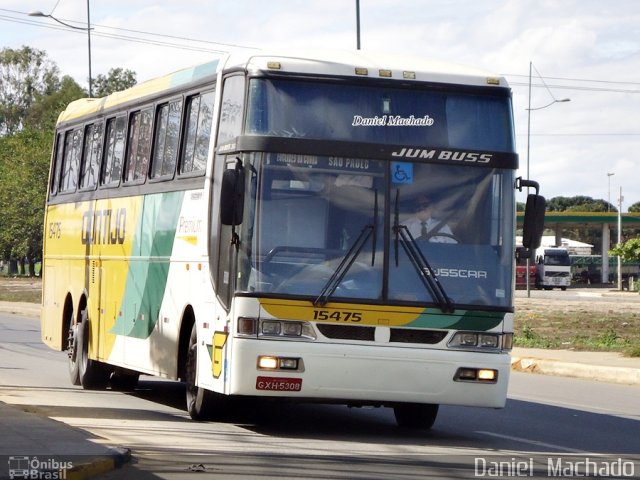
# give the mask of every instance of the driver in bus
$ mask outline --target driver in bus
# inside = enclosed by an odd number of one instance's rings
[[[445,222],[432,217],[433,209],[433,204],[430,198],[424,195],[419,196],[415,205],[413,215],[407,219],[404,223],[413,237],[417,240],[427,241],[437,243],[458,243],[453,234],[452,230]]]

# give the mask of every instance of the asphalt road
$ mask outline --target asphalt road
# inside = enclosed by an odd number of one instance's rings
[[[433,429],[427,432],[398,430],[389,409],[353,409],[330,405],[251,404],[224,422],[204,423],[190,421],[183,405],[184,390],[180,384],[143,376],[135,392],[85,391],[68,383],[65,353],[51,351],[40,343],[37,319],[0,314],[0,401],[52,417],[105,439],[105,443],[132,448],[133,462],[100,478],[183,479],[193,474],[200,478],[338,478],[361,479],[465,478],[527,475],[531,478],[547,478],[555,472],[566,478],[584,473],[589,468],[597,473],[624,468],[640,479],[640,387],[609,384],[527,374],[513,373],[507,407],[501,410],[443,407]]]

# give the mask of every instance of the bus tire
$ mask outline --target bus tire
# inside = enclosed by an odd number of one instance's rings
[[[425,404],[405,403],[403,404],[398,404],[393,407],[395,419],[398,426],[402,428],[419,429],[430,429],[433,425],[437,416],[439,408],[439,404]]]
[[[220,415],[223,410],[223,395],[208,390],[200,387],[196,386],[197,364],[197,327],[194,321],[189,340],[189,344],[186,359],[185,372],[186,398],[187,410],[191,418],[197,421],[210,420]]]
[[[99,390],[106,389],[111,372],[106,365],[98,361],[90,359],[88,353],[90,326],[87,311],[86,309],[81,312],[81,317],[82,321],[77,325],[78,362],[79,381],[83,388],[89,390]]]
[[[78,323],[71,325],[68,332],[68,342],[67,346],[68,356],[68,369],[71,382],[74,385],[80,385],[79,369],[78,340]]]

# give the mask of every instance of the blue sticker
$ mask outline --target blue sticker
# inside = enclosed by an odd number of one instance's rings
[[[397,184],[413,184],[413,164],[409,162],[392,162],[391,167],[392,171],[391,172],[392,183]]]

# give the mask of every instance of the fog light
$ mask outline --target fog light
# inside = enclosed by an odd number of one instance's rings
[[[478,380],[491,382],[495,382],[497,380],[497,376],[498,372],[496,370],[488,369],[479,369],[477,373],[478,373]]]
[[[475,369],[465,368],[460,368],[458,371],[457,378],[461,380],[475,380],[477,375],[476,376],[476,371]]]
[[[278,358],[270,356],[258,356],[258,368],[265,370],[274,370],[278,368]]]
[[[292,370],[297,370],[298,368],[298,359],[296,358],[280,358],[280,361],[279,366],[281,369]]]

